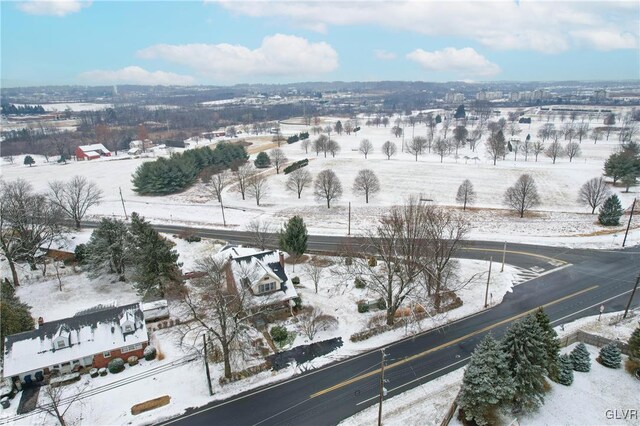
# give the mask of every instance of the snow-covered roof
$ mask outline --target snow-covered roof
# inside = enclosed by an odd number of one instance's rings
[[[98,152],[94,151],[90,151],[82,150],[85,155],[91,157],[100,157],[100,154]]]
[[[79,146],[80,149],[88,155],[89,155],[91,150],[95,152],[92,153],[100,155],[95,151],[101,151],[104,153],[109,153],[110,151],[102,144],[89,144],[91,145],[87,145]]]
[[[4,376],[8,377],[79,359],[103,352],[148,341],[148,335],[143,313],[140,302],[119,307],[104,307],[104,309],[89,309],[72,317],[44,323],[35,330],[12,335],[5,337],[4,370]],[[134,331],[125,333],[121,325],[126,323],[127,319],[134,323]],[[56,349],[53,342],[61,337],[68,339],[65,347]]]

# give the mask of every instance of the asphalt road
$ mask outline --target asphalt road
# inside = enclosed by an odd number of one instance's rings
[[[472,316],[450,323],[443,327],[385,346],[385,386],[389,397],[426,382],[462,366],[467,360],[476,345],[487,332],[500,337],[511,322],[542,306],[556,325],[581,317],[597,314],[601,305],[605,305],[605,312],[623,310],[627,302],[637,275],[640,271],[640,252],[638,248],[616,251],[581,250],[529,245],[508,244],[506,252],[502,243],[470,241],[460,253],[461,258],[490,259],[500,263],[505,252],[507,262],[520,268],[537,271],[541,276],[515,287],[513,292],[506,295],[502,303]],[[374,350],[306,373],[291,379],[242,394],[196,409],[163,424],[195,425],[332,425],[377,402],[379,388],[381,351]],[[327,252],[335,252],[345,237],[309,236],[309,249]],[[250,243],[250,236],[240,232],[197,229],[199,235],[227,240],[238,243]],[[157,228],[164,232],[177,232],[183,228],[162,226]],[[638,292],[632,306],[637,308],[640,297]]]

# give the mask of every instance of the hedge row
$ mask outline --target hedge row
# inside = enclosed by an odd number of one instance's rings
[[[304,140],[309,138],[309,133],[307,132],[302,132],[298,134],[291,136],[287,138],[287,143],[290,144],[297,142],[301,140]]]
[[[298,169],[308,165],[309,161],[308,159],[304,159],[293,163],[285,168],[284,169],[284,173],[285,175],[290,173]]]

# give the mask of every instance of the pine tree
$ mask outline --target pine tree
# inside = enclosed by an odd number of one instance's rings
[[[559,363],[560,343],[558,339],[557,334],[551,326],[549,318],[541,306],[536,312],[535,316],[536,320],[542,331],[542,335],[544,343],[546,355],[546,367],[549,377],[555,380],[559,371]]]
[[[621,367],[621,351],[613,342],[604,346],[600,351],[600,355],[598,360],[603,366],[616,369]]]
[[[258,168],[265,168],[270,166],[271,162],[271,161],[268,155],[264,152],[260,152],[257,156],[255,161],[254,162],[255,167]]]
[[[171,249],[169,242],[158,233],[152,226],[135,212],[131,216],[130,234],[131,233],[130,257],[133,264],[132,280],[139,295],[146,299],[159,296],[164,297],[170,283],[180,282],[180,266],[177,261],[179,256],[177,252]]]
[[[30,306],[24,303],[15,295],[15,290],[6,278],[1,284],[0,299],[0,353],[4,353],[4,340],[6,336],[34,329],[34,322],[30,312]]]
[[[287,223],[284,229],[280,231],[279,240],[280,248],[292,255],[297,259],[304,254],[307,248],[308,233],[302,217],[298,216],[293,216]]]
[[[559,357],[559,372],[555,381],[563,385],[568,386],[572,384],[573,380],[573,367],[571,359],[567,354],[564,354]]]
[[[120,281],[125,281],[125,269],[130,263],[128,252],[130,241],[130,235],[127,226],[123,221],[115,219],[105,218],[99,223],[97,228],[93,232],[88,243],[86,245],[86,257],[85,261],[88,266],[89,274],[92,277],[100,276],[104,272],[117,274]]]
[[[589,372],[591,365],[590,358],[590,354],[583,342],[581,342],[571,351],[570,356],[572,364],[574,370],[580,372]]]
[[[615,194],[607,198],[601,207],[599,213],[598,219],[600,224],[607,226],[615,226],[619,225],[619,220],[623,213],[623,210],[618,196]]]
[[[630,358],[640,361],[640,326],[634,330],[634,331],[629,339],[628,344],[629,354]]]
[[[474,420],[477,425],[484,425],[492,423],[492,413],[506,402],[510,402],[513,397],[515,390],[514,383],[507,365],[506,354],[501,351],[499,344],[491,335],[487,335],[476,347],[464,374],[462,387],[457,402],[468,421]]]
[[[32,156],[28,155],[24,157],[24,164],[29,166],[30,168],[34,163],[35,165],[35,161]]]
[[[529,315],[523,319],[513,324],[506,332],[502,344],[502,349],[507,355],[508,366],[515,383],[515,391],[513,403],[514,411],[519,413],[533,411],[544,403],[544,391],[546,367],[546,355],[542,331],[533,315]]]

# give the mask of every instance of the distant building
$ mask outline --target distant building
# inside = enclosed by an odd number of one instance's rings
[[[444,97],[445,102],[450,103],[460,103],[464,102],[464,94],[462,93],[453,92],[449,92],[445,94],[445,99]]]
[[[76,158],[79,160],[90,160],[99,158],[103,156],[111,156],[111,152],[102,144],[92,144],[90,145],[78,146],[75,151]]]

